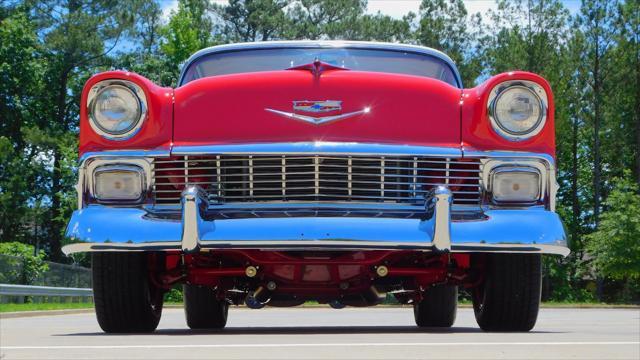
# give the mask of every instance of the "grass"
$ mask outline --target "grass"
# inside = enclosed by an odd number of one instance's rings
[[[94,304],[92,303],[27,303],[21,304],[7,303],[5,304],[0,304],[0,313],[7,312],[32,311],[54,310],[73,309],[84,309],[93,308]]]

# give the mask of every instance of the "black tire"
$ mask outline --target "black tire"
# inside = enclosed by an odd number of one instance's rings
[[[153,332],[157,327],[161,317],[163,301],[163,291],[157,288],[151,284],[148,271],[148,256],[144,253],[92,253],[92,272],[95,309],[98,322],[103,331],[110,333],[126,333]]]
[[[414,316],[416,324],[420,327],[451,327],[454,323],[456,318],[457,308],[458,288],[454,285],[439,285],[428,288],[423,295],[422,301],[414,304]]]
[[[192,329],[216,329],[225,328],[227,321],[229,304],[223,300],[218,300],[215,293],[212,288],[208,287],[193,285],[188,285],[183,285],[184,306],[187,325]]]
[[[518,331],[525,332],[531,330],[535,325],[539,309],[541,294],[541,254],[488,254],[485,258],[485,280],[481,285],[473,289],[473,303],[476,320],[480,327],[486,331]]]

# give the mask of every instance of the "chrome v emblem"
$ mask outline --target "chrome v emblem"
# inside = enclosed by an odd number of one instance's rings
[[[364,114],[368,114],[370,111],[370,107],[366,107],[361,110],[343,114],[337,115],[327,116],[321,117],[317,117],[288,112],[267,108],[265,108],[266,111],[291,119],[302,121],[316,125],[320,125],[344,119]]]

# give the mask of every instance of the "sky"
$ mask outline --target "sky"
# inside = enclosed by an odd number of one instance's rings
[[[368,0],[368,5],[367,12],[373,14],[380,12],[385,15],[400,19],[410,11],[418,13],[421,0]],[[490,9],[496,9],[496,4],[495,0],[463,0],[467,9],[469,14],[474,14],[478,12],[483,14]],[[160,0],[163,7],[164,14],[168,17],[170,11],[177,8],[177,0]],[[573,14],[577,12],[580,6],[580,0],[562,0],[562,2],[569,10]],[[214,2],[221,4],[227,3],[227,0],[211,0]]]

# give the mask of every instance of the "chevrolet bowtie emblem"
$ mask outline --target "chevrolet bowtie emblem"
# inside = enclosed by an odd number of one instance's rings
[[[317,113],[330,112],[337,112],[343,109],[341,105],[342,101],[333,100],[317,101],[303,100],[305,101],[293,101],[293,108],[294,112],[288,112],[267,108],[265,108],[266,111],[291,119],[302,121],[318,125],[324,124],[360,115],[370,113],[370,108],[366,107],[361,110],[342,114],[330,115],[318,117],[309,115],[300,114],[299,112]]]

